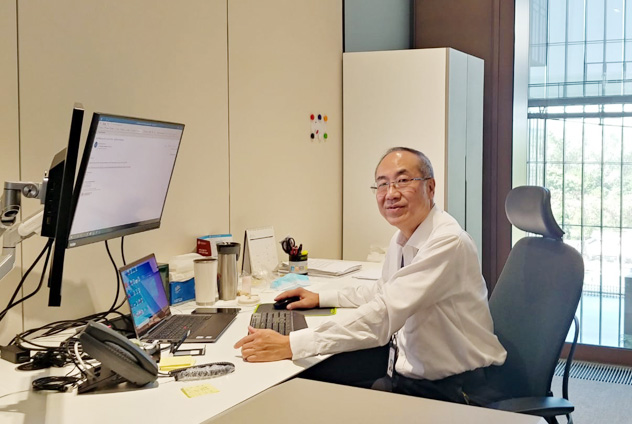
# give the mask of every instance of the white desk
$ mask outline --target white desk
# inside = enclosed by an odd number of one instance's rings
[[[320,387],[324,384],[303,380],[286,384],[270,389],[324,359],[319,357],[292,362],[288,360],[269,363],[246,363],[241,359],[239,350],[233,349],[234,343],[246,334],[253,307],[242,307],[242,311],[216,344],[207,344],[205,357],[196,357],[198,364],[211,362],[226,361],[235,363],[235,372],[218,378],[194,381],[176,382],[171,378],[159,378],[153,385],[125,390],[120,386],[108,392],[89,393],[78,395],[76,390],[67,393],[47,392],[33,392],[31,382],[40,377],[66,374],[72,369],[53,369],[25,372],[13,370],[16,366],[0,359],[0,424],[60,424],[86,422],[91,424],[140,422],[182,424],[203,422],[230,409],[229,414],[249,413],[250,405],[261,405],[265,398],[288,392],[296,401],[274,404],[274,415],[257,415],[268,421],[277,416],[287,418],[283,422],[299,419],[304,423],[315,422],[322,423],[324,418],[314,421],[305,416],[305,405],[328,405],[309,409],[321,409],[327,416],[325,421],[343,421],[344,409],[350,405],[356,405],[349,410],[354,412],[347,422],[395,422],[394,417],[409,417],[398,422],[423,422],[422,417],[429,417],[428,422],[518,423],[531,424],[544,422],[532,417],[427,400],[423,399],[333,385],[313,392],[312,385]],[[367,283],[348,276],[335,279],[309,277],[312,284],[309,289],[313,291]],[[218,393],[189,398],[182,393],[181,388],[208,383],[218,389]],[[260,293],[262,302],[270,302],[277,293],[268,290]],[[308,317],[308,325],[314,326],[330,317]],[[174,308],[186,313],[195,307],[194,302]],[[223,422],[247,422],[239,419],[226,419],[229,415],[222,415]],[[218,302],[217,306],[237,306],[236,302]],[[356,413],[364,413],[369,420],[354,419]],[[373,407],[384,402],[391,406],[382,408]],[[243,402],[262,392],[262,400],[257,396],[247,403]],[[330,410],[338,405],[342,408],[333,414]],[[397,413],[402,415],[392,416],[393,409],[402,409]],[[364,268],[380,266],[377,264],[366,264]],[[442,422],[438,417],[453,417]],[[338,309],[339,314],[345,314],[345,309]],[[480,421],[472,420],[480,415]]]
[[[247,334],[247,329],[254,306],[245,307],[233,302],[218,302],[217,306],[240,306],[242,310],[236,319],[215,344],[207,344],[205,357],[196,357],[198,364],[211,362],[226,361],[234,363],[236,368],[234,373],[218,378],[194,381],[176,382],[171,378],[160,378],[152,385],[141,388],[134,388],[124,391],[120,387],[109,392],[89,393],[78,395],[76,390],[67,393],[45,392],[35,392],[31,390],[31,381],[49,375],[65,375],[70,369],[51,369],[26,372],[14,370],[16,366],[0,359],[0,422],[4,424],[60,424],[80,422],[99,423],[129,422],[174,423],[199,423],[273,386],[290,378],[326,358],[318,357],[293,362],[288,360],[269,363],[247,363],[242,360],[240,351],[233,348],[234,343]],[[366,282],[349,276],[335,279],[309,277],[312,285],[306,288],[314,291],[351,285],[362,284]],[[193,386],[206,383],[214,386],[220,392],[188,399],[180,390],[184,387]],[[262,302],[271,302],[277,293],[268,289],[260,293]],[[313,326],[330,317],[307,317],[308,325]],[[186,313],[195,307],[194,301],[174,308]],[[254,293],[262,290],[255,286]],[[377,264],[367,264],[367,266],[380,266]]]
[[[321,424],[330,422],[351,423],[415,423],[450,424],[457,423],[480,424],[547,424],[543,418],[438,401],[409,396],[301,379],[297,378],[273,387],[258,395],[210,419],[206,423],[223,424],[266,422],[286,423],[299,421],[303,424]]]

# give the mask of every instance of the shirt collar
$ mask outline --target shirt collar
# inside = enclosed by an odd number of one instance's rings
[[[433,227],[432,223],[436,215],[442,212],[435,203],[431,209],[427,217],[422,221],[408,240],[405,237],[401,231],[398,232],[396,242],[400,247],[409,246],[415,247],[418,250],[421,245],[428,239]]]

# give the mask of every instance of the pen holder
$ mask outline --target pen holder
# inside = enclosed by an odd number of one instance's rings
[[[306,251],[302,251],[304,252],[299,255],[289,255],[289,272],[292,273],[306,275],[308,272],[308,255]]]

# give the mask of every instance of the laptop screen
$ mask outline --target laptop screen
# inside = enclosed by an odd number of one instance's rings
[[[171,315],[166,294],[158,268],[155,257],[153,254],[132,263],[120,269],[120,273],[122,278],[126,294],[137,335],[140,338],[148,332],[160,322],[167,317]]]

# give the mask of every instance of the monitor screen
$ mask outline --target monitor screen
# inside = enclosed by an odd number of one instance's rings
[[[68,243],[69,248],[153,229],[159,227],[184,127],[181,124],[95,113],[92,120],[82,160],[77,177],[73,198],[74,213]]]

